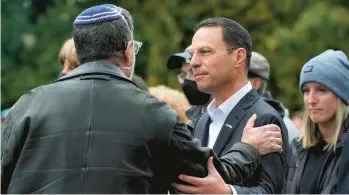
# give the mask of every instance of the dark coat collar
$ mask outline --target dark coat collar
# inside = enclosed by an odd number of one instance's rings
[[[107,62],[103,60],[98,60],[100,61],[95,61],[86,63],[79,66],[71,72],[65,76],[58,79],[53,82],[53,83],[62,81],[77,77],[84,75],[93,75],[95,74],[108,75],[112,77],[127,81],[134,84],[130,79],[126,77],[120,68],[113,64]]]

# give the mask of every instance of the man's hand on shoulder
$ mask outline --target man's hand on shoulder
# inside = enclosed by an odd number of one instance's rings
[[[281,152],[282,150],[282,139],[280,127],[274,124],[271,124],[259,127],[254,127],[255,122],[257,118],[257,114],[254,114],[248,121],[244,129],[244,131],[241,140],[243,142],[253,146],[255,148],[256,148],[261,155],[264,155],[275,152]]]

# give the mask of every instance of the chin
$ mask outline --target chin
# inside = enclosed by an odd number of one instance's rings
[[[198,84],[197,87],[198,85],[198,90],[205,93],[208,93],[209,89],[208,87],[204,86]]]
[[[314,117],[310,117],[313,123],[320,124],[326,122],[327,121],[326,119],[325,121],[323,117],[316,117],[312,116]]]

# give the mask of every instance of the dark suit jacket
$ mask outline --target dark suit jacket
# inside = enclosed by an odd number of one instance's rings
[[[260,98],[256,90],[252,89],[249,93],[244,96],[233,109],[227,117],[220,132],[213,148],[213,149],[217,155],[222,156],[230,149],[233,144],[239,142],[242,136],[243,130],[248,120],[254,113],[257,114],[257,118],[255,126],[262,126],[268,124],[276,124],[281,128],[283,139],[283,153],[273,153],[262,157],[261,164],[254,172],[252,177],[248,177],[248,175],[241,181],[240,186],[234,186],[238,194],[247,194],[251,193],[256,194],[277,193],[281,193],[287,170],[287,163],[289,147],[288,144],[288,134],[284,123],[277,111]],[[209,127],[211,120],[207,112],[201,116],[196,125],[194,131],[194,137],[200,139],[203,146],[207,145]]]

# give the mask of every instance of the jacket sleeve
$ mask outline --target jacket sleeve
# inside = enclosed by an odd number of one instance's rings
[[[32,106],[37,106],[38,101],[35,103],[32,101],[31,92],[24,95],[13,105],[8,114],[6,118],[2,127],[1,138],[1,192],[6,193],[15,168],[21,152],[29,131],[30,125],[33,118],[29,115],[33,111]]]
[[[271,114],[258,115],[256,121],[255,126],[261,126],[269,124],[274,124],[278,125],[281,129],[283,138],[283,153],[272,153],[261,157],[261,163],[253,177],[254,180],[245,184],[244,186],[238,185],[233,186],[238,194],[280,194],[284,185],[285,175],[287,175],[287,169],[286,154],[288,154],[289,148],[287,130],[281,118],[274,116]],[[248,184],[248,187],[245,185]]]
[[[337,180],[337,184],[332,193],[344,194],[348,194],[349,192],[349,185],[348,187],[349,179],[349,135],[347,134],[344,139],[344,143],[341,155],[341,159],[338,166],[337,171],[336,178],[338,178]]]
[[[300,165],[299,164],[299,159],[298,161],[299,155],[298,153],[300,145],[298,138],[294,138],[290,143],[290,157],[288,160],[288,168],[287,177],[285,180],[283,189],[283,193],[290,194],[294,194],[297,192],[296,189],[297,188],[296,186],[300,176],[298,170]]]
[[[200,147],[200,141],[192,138],[191,132],[187,129],[185,125],[177,123],[174,128],[173,133],[170,139],[169,148],[173,170],[176,179],[180,173],[199,177],[203,177],[207,176],[207,161],[210,156],[213,156],[214,160],[214,165],[226,183],[240,184],[244,182],[244,178],[249,175],[251,176],[258,165],[260,160],[259,152],[251,146],[240,142],[235,144],[228,152],[227,154],[219,159],[212,149]],[[177,179],[172,182],[179,182]]]
[[[186,124],[179,122],[179,118],[175,111],[166,104],[157,100],[152,96],[148,95],[145,99],[144,103],[146,106],[148,116],[152,116],[153,120],[149,120],[146,124],[156,130],[151,137],[154,137],[152,143],[158,142],[157,146],[156,151],[153,155],[154,162],[157,162],[155,167],[156,171],[161,176],[159,180],[169,189],[171,189],[170,184],[173,183],[182,183],[178,178],[179,174],[184,174],[199,177],[204,177],[208,175],[207,166],[207,161],[209,157],[214,156],[214,164],[224,180],[228,183],[242,184],[245,177],[248,175],[252,176],[253,172],[260,162],[260,156],[257,150],[251,146],[243,143],[236,143],[226,154],[226,155],[219,159],[212,149],[200,147],[200,141],[196,139],[193,139],[192,134],[188,129]],[[151,134],[153,132],[147,132],[147,134]]]

